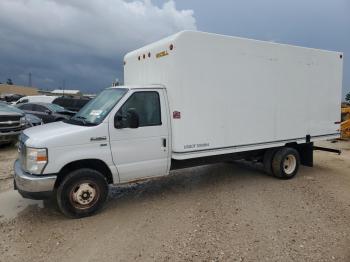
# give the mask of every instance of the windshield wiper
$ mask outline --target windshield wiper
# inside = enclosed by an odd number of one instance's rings
[[[86,122],[86,117],[80,116],[75,116],[71,118],[74,119],[78,119],[82,121],[80,122],[83,122],[85,126]]]
[[[80,122],[84,124],[82,125],[89,126],[93,126],[97,124],[95,123],[91,123],[93,122],[86,121],[86,117],[80,116],[74,116],[70,119],[73,120],[75,120]]]

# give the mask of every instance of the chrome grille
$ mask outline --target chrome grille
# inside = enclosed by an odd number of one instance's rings
[[[18,121],[7,120],[9,121],[0,121],[0,129],[4,129],[9,130],[7,129],[19,127],[21,126],[20,123],[19,119]]]
[[[17,116],[9,116],[5,115],[7,116],[0,116],[0,122],[13,121],[20,121],[21,116],[15,115]]]

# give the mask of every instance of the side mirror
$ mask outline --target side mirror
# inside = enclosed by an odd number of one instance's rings
[[[139,116],[135,109],[130,108],[124,116],[118,112],[115,116],[114,119],[114,126],[116,129],[129,128],[138,128],[139,126]]]
[[[49,116],[50,115],[53,113],[49,110],[45,110],[45,114],[46,112]]]
[[[114,127],[117,129],[122,129],[123,127],[123,116],[118,113],[117,113],[114,118]]]
[[[129,109],[127,112],[127,119],[128,127],[133,128],[138,128],[139,126],[139,116],[135,109]]]

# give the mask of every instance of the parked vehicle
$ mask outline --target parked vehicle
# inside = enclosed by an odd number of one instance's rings
[[[4,102],[0,102],[0,145],[10,143],[16,142],[18,137],[19,133],[26,128],[40,125],[42,124],[42,120],[33,115],[27,114],[21,110],[15,107],[11,106]]]
[[[25,130],[20,139],[20,157],[15,163],[15,185],[23,197],[42,198],[54,195],[61,211],[70,217],[85,217],[98,211],[107,198],[108,184],[122,184],[167,175],[171,170],[223,161],[242,159],[258,161],[263,163],[266,171],[281,179],[289,179],[296,175],[300,165],[313,166],[313,141],[338,138],[339,132],[342,77],[342,57],[341,53],[204,33],[185,31],[125,55],[124,77],[126,86],[107,88],[69,120]],[[252,108],[251,100],[257,98]]]
[[[78,98],[62,96],[55,99],[52,103],[55,104],[59,105],[71,111],[78,112],[84,105],[88,103],[91,99],[87,97]]]
[[[21,98],[12,104],[16,105],[32,102],[33,103],[39,102],[48,103],[52,103],[57,97],[58,96],[53,96],[39,95],[36,95],[32,96],[26,96]]]
[[[19,134],[26,126],[25,117],[24,119],[24,114],[11,109],[11,108],[3,103],[1,103],[0,106],[0,145],[10,143],[17,141],[17,138]]]
[[[23,97],[23,95],[17,94],[1,94],[0,99],[0,100],[5,101],[9,103],[16,101]]]
[[[25,113],[25,118],[27,123],[27,127],[32,127],[44,124],[42,120],[38,117],[32,114]]]
[[[17,107],[27,113],[32,114],[40,118],[45,123],[60,121],[67,119],[68,119],[75,114],[75,113],[55,104],[43,103],[41,103],[37,102],[39,103],[28,103],[22,104],[18,106]]]

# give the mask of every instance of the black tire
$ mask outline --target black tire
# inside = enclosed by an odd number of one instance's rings
[[[283,147],[278,150],[275,154],[272,161],[272,171],[274,176],[279,178],[282,179],[290,179],[294,177],[297,173],[299,168],[300,163],[300,159],[298,151],[293,148]]]
[[[62,213],[71,218],[80,218],[90,216],[94,214],[101,209],[107,198],[108,194],[108,184],[106,178],[99,172],[95,170],[87,168],[82,168],[72,172],[66,176],[57,189],[56,197],[58,206]]]
[[[266,150],[265,154],[264,152],[263,161],[264,170],[267,174],[272,175],[273,175],[272,168],[272,161],[275,154],[278,149],[274,148],[273,148]]]

